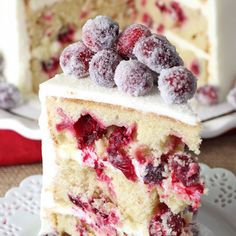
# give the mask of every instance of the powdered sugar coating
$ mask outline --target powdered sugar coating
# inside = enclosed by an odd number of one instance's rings
[[[94,55],[90,63],[89,68],[89,72],[91,80],[95,83],[102,86],[107,87],[113,87],[115,86],[114,77],[116,67],[117,67],[121,60],[121,57],[113,50],[109,49],[107,50],[103,50]]]
[[[236,87],[232,89],[229,93],[227,97],[227,101],[236,109]]]
[[[14,107],[19,103],[21,99],[21,95],[18,89],[15,85],[7,83],[8,82],[0,82],[0,108],[6,109],[10,109]]]
[[[135,56],[136,56],[138,60],[146,65],[155,72],[160,73],[162,69],[165,69],[170,68],[175,66],[179,66],[184,64],[183,61],[177,52],[174,46],[170,44],[170,43],[164,36],[160,36],[155,34],[154,35],[141,39],[135,46],[133,52]]]
[[[117,67],[115,73],[114,79],[117,86],[120,91],[127,93],[133,96],[142,96],[150,92],[153,86],[153,74],[147,66],[136,60],[131,60],[127,61],[121,61],[119,65]]]
[[[198,88],[196,94],[196,98],[200,104],[201,103],[203,105],[213,105],[218,103],[218,91],[217,87],[210,85],[205,85]]]
[[[82,28],[82,39],[85,45],[91,49],[92,51],[97,52],[104,49],[108,49],[114,47],[115,42],[116,43],[119,32],[119,25],[109,17],[105,16],[97,16],[97,17],[93,19],[89,19],[84,25]]]
[[[151,35],[151,31],[145,26],[140,24],[134,24],[127,26],[124,30],[119,36],[117,44],[117,50],[120,55],[124,58],[133,58],[134,60],[135,56],[133,54],[133,49],[135,45],[141,38],[146,37]]]
[[[197,80],[196,78],[189,70],[182,66],[177,66],[179,67],[174,67],[169,69],[165,69],[161,71],[159,78],[159,88],[161,95],[165,102],[169,103],[170,104],[181,104],[185,103],[194,96],[195,92],[197,88]]]
[[[93,53],[89,48],[85,46],[83,42],[81,40],[71,45],[70,45],[64,49],[60,57],[60,65],[63,71],[66,75],[72,75],[78,78],[82,78],[88,75],[89,63],[90,60],[92,59]]]

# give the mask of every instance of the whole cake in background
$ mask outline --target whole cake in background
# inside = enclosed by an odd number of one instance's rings
[[[38,85],[60,72],[59,56],[64,47],[79,39],[81,27],[87,19],[100,14],[107,15],[120,22],[120,28],[134,22],[140,22],[148,26],[153,32],[166,35],[175,46],[189,69],[199,78],[199,87],[205,86],[199,89],[197,98],[202,104],[211,105],[223,100],[233,85],[236,73],[234,62],[236,50],[235,42],[236,36],[234,29],[236,17],[234,13],[236,6],[236,0],[223,1],[219,0],[125,0],[85,0],[14,0],[0,2],[0,15],[1,31],[3,35],[7,35],[8,41],[3,36],[0,40],[0,48],[6,61],[5,75],[9,82],[14,83],[25,93],[38,92]]]
[[[37,93],[39,84],[47,80],[60,72],[59,59],[60,54],[64,47],[71,43],[76,41],[80,36],[80,29],[86,20],[99,14],[105,14],[119,21],[122,28],[133,21],[134,12],[134,8],[131,0],[124,0],[120,1],[112,0],[58,0],[14,0],[10,1],[0,1],[0,25],[2,34],[8,37],[1,37],[0,42],[0,52],[2,52],[5,61],[5,69],[4,73],[8,81],[18,86],[23,93]]]
[[[119,34],[119,25],[109,17],[99,16],[87,21],[82,28],[82,39],[66,47],[61,54],[60,61],[63,73],[40,85],[39,94],[42,106],[40,125],[42,132],[43,168],[43,187],[41,201],[41,214],[42,226],[40,236],[60,236],[64,235],[75,236],[191,236],[199,234],[195,218],[204,192],[204,186],[200,179],[200,168],[195,154],[199,154],[200,136],[200,124],[188,103],[197,90],[197,79],[183,64],[183,60],[165,37],[151,33],[145,25],[135,24],[128,26]]]

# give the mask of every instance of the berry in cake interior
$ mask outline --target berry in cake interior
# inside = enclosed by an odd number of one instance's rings
[[[40,94],[43,111],[40,120],[40,125],[43,132],[44,184],[42,196],[42,226],[41,235],[47,235],[52,232],[56,235],[149,235],[153,236],[182,235],[193,235],[193,216],[199,208],[204,186],[200,179],[200,169],[196,156],[189,151],[198,153],[200,141],[199,135],[200,125],[186,102],[193,97],[196,90],[196,77],[183,66],[183,62],[176,50],[165,37],[150,33],[146,26],[132,25],[118,34],[119,25],[110,18],[102,15],[88,21],[83,28],[82,40],[65,48],[59,60],[64,73],[41,85]],[[123,48],[122,43],[127,39],[128,43]]]

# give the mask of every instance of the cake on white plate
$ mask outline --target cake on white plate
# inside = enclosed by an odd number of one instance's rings
[[[40,125],[42,131],[43,171],[43,186],[41,202],[41,213],[42,227],[39,235],[61,235],[82,236],[89,235],[114,236],[118,235],[141,236],[197,235],[195,217],[205,188],[200,180],[199,165],[195,154],[199,154],[200,136],[200,124],[187,102],[194,95],[197,80],[193,74],[182,65],[183,61],[168,40],[162,36],[151,34],[146,26],[134,24],[125,29],[117,41],[119,25],[108,17],[99,16],[86,22],[82,29],[82,39],[66,48],[61,54],[60,61],[63,73],[40,85],[39,94],[42,106]],[[122,59],[114,49],[118,43],[123,55]],[[136,53],[143,62],[136,59]]]
[[[207,104],[213,104],[224,99],[232,86],[232,82],[235,78],[236,70],[234,64],[234,56],[236,52],[234,27],[236,20],[234,12],[236,5],[235,0],[224,1],[220,0],[126,0],[119,1],[113,0],[102,0],[96,1],[86,0],[13,0],[0,2],[0,21],[2,34],[7,35],[8,41],[3,36],[0,40],[0,51],[4,55],[6,67],[4,73],[8,81],[18,86],[23,93],[37,93],[39,84],[54,76],[56,73],[60,73],[59,56],[62,50],[69,44],[78,40],[81,27],[87,19],[100,14],[108,15],[120,22],[121,28],[133,22],[142,22],[155,32],[164,34],[177,48],[186,65],[199,79],[198,86],[211,85],[209,87],[199,90],[200,97],[205,96],[200,101]]]

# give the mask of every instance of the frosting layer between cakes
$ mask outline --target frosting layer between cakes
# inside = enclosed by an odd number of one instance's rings
[[[178,105],[169,105],[164,102],[161,97],[157,91],[157,87],[155,87],[151,93],[145,96],[141,97],[133,97],[118,91],[117,88],[105,88],[96,85],[91,82],[89,78],[77,79],[72,76],[66,76],[63,74],[54,76],[56,77],[40,85],[42,92],[44,96],[58,96],[66,98],[79,99],[98,102],[103,103],[123,106],[127,108],[135,109],[140,111],[154,113],[158,115],[165,116],[175,119],[187,124],[192,125],[199,125],[199,120],[188,104]]]

